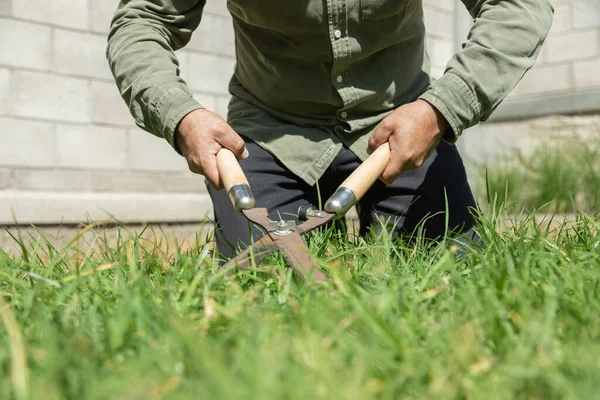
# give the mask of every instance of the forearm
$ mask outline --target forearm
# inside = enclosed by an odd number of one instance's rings
[[[435,106],[447,119],[452,131],[445,139],[455,141],[465,129],[487,119],[523,76],[534,64],[542,44],[551,26],[553,10],[549,0],[463,0],[475,20],[467,41],[459,52],[451,59],[443,76],[432,84],[422,98]]]
[[[175,10],[170,1],[159,1],[133,0],[121,2],[113,20],[108,40],[107,57],[118,87],[131,112],[136,124],[141,128],[165,139],[174,146],[174,133],[178,123],[189,112],[202,106],[193,99],[191,91],[180,77],[179,64],[174,52],[186,44],[200,21],[202,11],[205,1],[191,0],[179,2],[180,10]]]

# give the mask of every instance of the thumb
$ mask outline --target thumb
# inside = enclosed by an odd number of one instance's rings
[[[391,130],[383,128],[381,124],[376,127],[376,128],[369,139],[368,144],[368,150],[369,154],[376,150],[379,146],[387,142],[392,134]]]

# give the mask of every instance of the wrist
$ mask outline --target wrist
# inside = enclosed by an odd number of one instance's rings
[[[426,115],[427,124],[430,130],[434,132],[435,136],[443,136],[444,133],[450,129],[450,125],[446,118],[443,115],[437,108],[427,101],[422,99],[416,100],[423,108]]]

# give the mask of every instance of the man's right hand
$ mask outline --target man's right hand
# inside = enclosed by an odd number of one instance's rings
[[[186,115],[181,121],[178,128],[176,141],[188,163],[190,171],[194,173],[202,174],[214,188],[219,189],[223,186],[219,176],[216,161],[216,155],[222,147],[232,151],[238,159],[244,159],[249,156],[243,140],[222,117],[215,113],[206,109],[197,109]]]

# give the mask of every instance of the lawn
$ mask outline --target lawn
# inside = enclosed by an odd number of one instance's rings
[[[299,283],[276,254],[252,271],[227,273],[215,265],[201,236],[192,246],[166,246],[160,242],[135,237],[105,244],[101,228],[88,250],[76,242],[59,250],[46,243],[23,247],[23,255],[0,254],[0,398],[31,399],[371,399],[512,399],[596,399],[600,384],[600,228],[596,219],[581,214],[574,221],[557,224],[538,223],[531,213],[509,223],[492,211],[477,225],[486,247],[467,246],[461,258],[450,237],[439,246],[422,240],[393,244],[386,235],[366,240],[329,237],[325,231],[310,237],[310,247],[330,276],[329,283]]]

